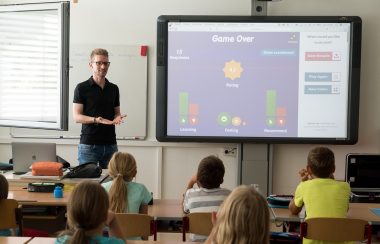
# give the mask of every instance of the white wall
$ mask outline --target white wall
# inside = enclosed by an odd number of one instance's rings
[[[149,45],[148,117],[148,137],[146,141],[138,142],[120,141],[119,146],[121,151],[130,151],[136,156],[138,163],[138,170],[137,181],[145,183],[154,193],[156,197],[171,198],[179,197],[189,178],[195,171],[200,158],[210,154],[218,154],[224,161],[226,166],[225,187],[233,188],[237,181],[237,158],[223,156],[223,147],[235,146],[230,144],[197,144],[159,143],[155,141],[155,111],[156,19],[159,15],[170,14],[247,15],[251,14],[251,0],[139,0],[79,0],[78,4],[71,4],[71,43],[140,44]],[[359,142],[352,146],[330,146],[336,154],[336,178],[344,179],[344,170],[345,154],[355,152],[379,153],[380,147],[380,113],[376,110],[380,104],[380,99],[378,95],[380,84],[377,80],[380,75],[380,26],[380,16],[377,12],[380,8],[380,0],[282,0],[282,2],[269,3],[268,7],[270,15],[360,15],[363,20],[362,68]],[[315,145],[274,145],[273,166],[273,192],[278,193],[292,193],[298,182],[298,170],[305,165],[307,151]],[[58,140],[58,154],[72,162],[76,162],[77,145],[78,140],[67,140]],[[9,137],[9,128],[0,128],[0,161],[7,161],[11,156],[9,142],[13,140]],[[1,3],[18,3],[23,1],[7,0],[2,0]],[[77,83],[81,81],[69,81]]]
[[[137,163],[137,171],[136,181],[145,184],[150,191],[154,193],[154,198],[180,198],[191,176],[196,173],[198,163],[202,158],[211,154],[217,155],[223,160],[226,171],[223,186],[232,189],[237,185],[237,165],[236,158],[223,155],[223,145],[217,144],[199,144],[193,143],[180,144],[160,143],[152,141],[133,142],[127,141],[119,141],[119,151],[129,152],[135,156]],[[42,141],[57,142],[57,154],[64,158],[73,164],[77,164],[77,146],[78,140],[66,139],[62,140],[56,139],[39,140]],[[10,142],[16,140],[2,138],[0,141],[0,162],[7,162],[12,156]],[[33,139],[16,139],[19,141],[33,141]],[[225,146],[236,146],[234,144]]]

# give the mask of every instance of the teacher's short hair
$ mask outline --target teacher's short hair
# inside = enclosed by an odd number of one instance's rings
[[[108,51],[106,49],[98,48],[94,48],[96,49],[92,50],[90,57],[91,59],[96,55],[100,55],[108,57],[109,55],[108,56]]]

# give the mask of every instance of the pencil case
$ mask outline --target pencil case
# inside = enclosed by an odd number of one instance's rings
[[[32,175],[35,176],[62,176],[63,174],[63,164],[56,162],[34,162],[32,165]]]
[[[64,187],[64,184],[60,183],[52,183],[40,182],[42,183],[36,182],[32,182],[34,183],[28,183],[28,187],[27,188],[28,192],[53,192],[55,187],[57,186]]]

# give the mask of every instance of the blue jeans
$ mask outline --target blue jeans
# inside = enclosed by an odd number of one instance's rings
[[[118,148],[116,144],[112,145],[97,145],[79,144],[78,147],[78,157],[79,165],[89,162],[91,162],[98,163],[103,169],[107,169],[108,163],[114,153],[118,151]]]

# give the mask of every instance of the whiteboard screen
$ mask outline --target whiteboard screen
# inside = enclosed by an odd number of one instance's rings
[[[276,143],[294,143],[355,144],[358,140],[361,40],[361,18],[357,16],[269,16],[259,18],[263,16],[181,16],[163,15],[158,18],[157,47],[157,81],[156,138],[160,141],[231,142]]]
[[[124,123],[116,126],[116,135],[118,139],[144,139],[146,135],[147,97],[147,56],[142,54],[142,46],[134,45],[104,45],[83,44],[79,45],[71,45],[70,48],[69,101],[69,131],[63,131],[46,130],[36,129],[12,128],[11,133],[13,137],[32,137],[39,138],[43,137],[50,138],[79,138],[82,124],[78,124],[73,121],[72,109],[73,93],[77,84],[88,79],[92,74],[89,64],[89,58],[91,51],[95,48],[99,47],[107,49],[109,53],[109,59],[111,63],[107,76],[107,79],[114,84],[118,85],[120,93],[120,100],[121,114],[128,114]]]

